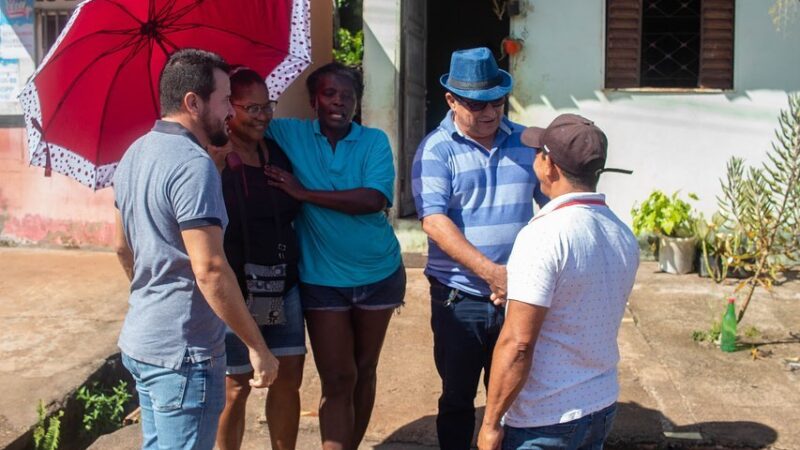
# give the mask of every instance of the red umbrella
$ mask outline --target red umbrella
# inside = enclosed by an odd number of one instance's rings
[[[197,48],[219,53],[231,64],[245,64],[265,77],[272,97],[276,98],[310,64],[310,29],[308,0],[87,0],[76,8],[67,26],[20,95],[26,123],[31,164],[44,167],[47,176],[51,169],[71,177],[94,189],[109,186],[117,163],[132,142],[150,129],[159,116],[158,77],[169,53],[181,48]]]

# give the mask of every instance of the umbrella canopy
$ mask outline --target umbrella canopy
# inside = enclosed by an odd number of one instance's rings
[[[159,115],[158,81],[160,73],[170,54],[177,49],[196,48],[219,53],[228,63],[246,65],[265,77],[272,98],[276,99],[295,78],[310,64],[310,25],[308,0],[87,0],[77,7],[64,30],[20,95],[26,124],[31,165],[44,167],[48,176],[51,169],[73,178],[94,189],[109,186],[117,163],[132,142],[150,129]]]

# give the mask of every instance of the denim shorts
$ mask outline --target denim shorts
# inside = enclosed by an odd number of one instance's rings
[[[284,312],[286,319],[286,323],[281,325],[263,325],[259,327],[263,337],[273,355],[277,357],[285,356],[304,355],[306,352],[304,320],[299,295],[299,289],[295,285],[284,297]],[[227,362],[227,375],[234,375],[248,373],[253,370],[249,360],[249,355],[247,347],[232,330],[227,329],[225,339]]]
[[[341,288],[304,283],[300,284],[301,297],[304,310],[348,311],[354,308],[366,310],[378,310],[395,308],[403,305],[406,285],[405,267],[401,264],[397,270],[388,277],[375,283],[354,287]]]
[[[194,363],[190,356],[185,357],[181,367],[176,370],[145,363],[134,359],[122,352],[122,362],[135,381],[141,408],[141,426],[143,437],[142,450],[173,449],[211,450],[214,446],[219,417],[225,404],[225,358],[221,356]]]

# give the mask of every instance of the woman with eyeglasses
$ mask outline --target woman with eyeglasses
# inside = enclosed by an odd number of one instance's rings
[[[277,102],[271,100],[263,79],[253,70],[240,66],[231,71],[231,100],[235,113],[228,123],[230,131],[230,151],[225,158],[222,181],[229,222],[225,234],[224,245],[227,258],[237,277],[250,310],[259,325],[266,343],[279,362],[278,377],[267,391],[266,414],[272,449],[295,449],[300,415],[300,388],[306,351],[304,323],[298,288],[298,270],[299,248],[295,231],[292,224],[300,210],[300,203],[282,190],[269,185],[265,173],[265,167],[276,167],[289,174],[292,170],[289,159],[275,141],[263,138]],[[219,422],[217,445],[220,450],[240,449],[245,425],[245,408],[250,389],[249,383],[252,373],[246,346],[230,331],[226,336],[227,369],[226,386],[226,405]]]
[[[317,120],[276,119],[271,122],[267,134],[285,148],[294,168],[294,175],[276,166],[266,169],[272,184],[304,204],[296,224],[301,246],[300,276],[301,298],[315,361],[321,381],[322,394],[319,411],[323,450],[355,449],[363,439],[375,401],[377,364],[389,322],[394,310],[403,304],[406,279],[398,242],[385,213],[393,198],[394,170],[392,153],[386,135],[380,130],[359,125],[352,121],[364,91],[360,73],[338,63],[331,63],[317,69],[306,79],[310,102]]]

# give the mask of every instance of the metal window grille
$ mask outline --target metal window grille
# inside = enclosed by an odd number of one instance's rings
[[[642,15],[641,69],[641,85],[656,87],[697,87],[700,68],[701,28],[701,0],[644,0]]]
[[[35,5],[35,25],[36,47],[36,59],[37,63],[41,61],[55,42],[57,38],[67,23],[75,6],[79,3],[79,0],[36,0]]]

